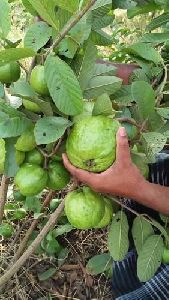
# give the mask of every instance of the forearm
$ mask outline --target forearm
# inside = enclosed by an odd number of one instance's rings
[[[138,202],[157,211],[167,215],[169,215],[169,187],[162,186],[158,184],[154,184],[147,181],[143,181],[137,188],[136,186],[136,190],[133,194],[133,196],[132,198],[136,200]]]

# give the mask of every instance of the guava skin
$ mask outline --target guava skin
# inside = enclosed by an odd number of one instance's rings
[[[60,190],[62,189],[69,183],[70,179],[70,175],[61,162],[54,162],[54,161],[49,164],[48,173],[48,179],[47,186],[51,189],[56,190]]]
[[[116,154],[116,134],[120,123],[105,116],[99,116],[91,116],[87,117],[80,121],[75,124],[67,140],[66,145],[66,149],[67,155],[71,163],[75,166],[79,168],[93,172],[101,172],[105,170],[110,167],[115,160]]]
[[[25,158],[25,152],[23,152],[16,150],[15,155],[15,159],[18,166],[22,164],[24,162]]]
[[[43,156],[37,149],[33,149],[32,151],[26,153],[25,162],[28,163],[38,165],[42,165],[42,164],[44,160]]]
[[[25,108],[26,109],[32,112],[39,113],[41,112],[41,110],[39,106],[35,103],[29,100],[23,99],[23,105]]]
[[[9,84],[13,82],[16,82],[20,77],[20,73],[21,73],[19,64],[16,62],[13,62],[0,66],[0,82],[4,84]]]
[[[44,66],[40,65],[36,66],[35,67],[32,71],[30,78],[30,84],[33,89],[39,94],[43,96],[48,96],[49,94],[49,92],[45,78],[44,70]]]
[[[83,189],[81,189],[68,193],[66,197],[65,198],[65,212],[70,224],[76,228],[81,229],[89,229],[93,228],[100,222],[104,215],[105,210],[105,206],[103,198],[98,194],[94,192],[89,188],[87,187],[83,187]]]
[[[103,217],[99,223],[95,228],[103,228],[109,225],[111,221],[113,214],[113,210],[111,201],[108,199],[104,198],[105,206],[105,212]]]
[[[36,147],[36,144],[34,135],[34,131],[33,129],[29,129],[22,133],[22,134],[18,139],[15,145],[16,150],[26,152],[28,152],[32,150]]]
[[[48,177],[47,172],[37,165],[29,164],[25,163],[17,172],[15,178],[15,184],[23,196],[34,196],[38,194],[45,188],[47,181]]]

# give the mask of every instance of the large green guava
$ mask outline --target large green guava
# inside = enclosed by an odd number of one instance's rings
[[[15,178],[15,184],[16,186],[24,196],[33,196],[38,194],[45,188],[47,181],[48,176],[46,171],[39,166],[38,165],[28,164],[27,163],[23,165],[22,166],[17,172]]]
[[[15,145],[16,150],[24,152],[28,152],[32,150],[36,147],[36,144],[34,134],[34,129],[32,128],[28,130],[27,130],[24,132],[22,134],[18,139]]]
[[[42,112],[41,111],[40,107],[35,103],[29,100],[23,99],[23,105],[25,108],[26,109],[33,112],[38,113]]]
[[[101,115],[99,116],[91,116],[87,117],[80,121],[75,124],[68,137],[66,145],[66,149],[67,155],[70,161],[73,165],[82,169],[94,172],[100,172],[106,170],[114,162],[116,155],[116,133],[119,127],[119,122],[108,117]]]
[[[49,94],[49,92],[45,78],[44,68],[45,67],[41,65],[37,65],[32,71],[30,78],[30,84],[33,89],[39,94],[43,96],[48,96]]]
[[[104,198],[105,208],[105,212],[103,217],[100,222],[99,222],[95,228],[102,228],[107,226],[111,222],[113,215],[113,210],[111,200],[110,200],[106,198]]]
[[[146,161],[146,157],[144,153],[141,153],[131,152],[131,157],[132,161],[138,168],[143,176],[147,179],[149,174],[149,169],[148,165]]]
[[[43,161],[44,161],[44,157],[43,156],[37,149],[33,149],[32,151],[26,153],[25,162],[28,163],[38,165],[42,165]]]
[[[65,212],[68,219],[72,226],[73,226],[79,229],[90,229],[95,227],[100,222],[104,215],[105,209],[104,199],[98,194],[94,192],[89,188],[87,187],[82,187],[84,188],[68,193],[65,199]]]
[[[48,172],[48,180],[47,185],[50,189],[57,190],[63,189],[69,182],[70,180],[70,175],[61,162],[56,162],[54,161],[49,163]]]
[[[16,82],[20,77],[20,73],[21,73],[19,64],[16,62],[13,62],[0,66],[0,82],[4,84],[9,84],[13,82]]]

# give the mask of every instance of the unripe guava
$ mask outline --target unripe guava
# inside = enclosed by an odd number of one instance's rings
[[[113,214],[113,210],[111,200],[110,200],[106,198],[104,198],[105,208],[105,212],[103,217],[96,227],[94,228],[102,228],[107,226],[111,221]]]
[[[42,165],[43,161],[44,161],[44,157],[43,156],[37,149],[33,149],[32,151],[26,153],[25,162],[28,163],[38,165]]]
[[[15,145],[16,150],[24,152],[28,152],[32,150],[36,147],[35,137],[34,136],[34,132],[33,128],[28,130],[27,130],[24,132],[22,134],[18,139]]]
[[[44,66],[41,65],[37,65],[32,71],[30,78],[30,84],[33,89],[39,94],[43,96],[48,96],[49,94],[49,92],[46,81],[45,76],[44,70]]]
[[[9,84],[13,82],[16,82],[20,77],[20,67],[18,63],[16,62],[10,62],[10,63],[0,66],[0,82],[4,84]]]
[[[57,190],[63,189],[69,182],[70,180],[70,175],[61,162],[56,162],[54,161],[49,164],[48,175],[48,180],[47,185],[50,189]]]
[[[41,112],[41,110],[39,106],[35,103],[29,100],[23,99],[23,105],[25,108],[26,109],[32,112],[39,113]]]
[[[25,158],[25,152],[20,151],[16,150],[15,153],[15,159],[18,166],[22,164],[24,162]]]

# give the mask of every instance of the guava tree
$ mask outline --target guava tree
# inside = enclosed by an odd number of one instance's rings
[[[169,110],[167,100],[163,101],[167,77],[167,73],[164,60],[160,53],[160,49],[167,51],[169,36],[167,25],[169,8],[166,1],[124,1],[115,1],[107,0],[68,0],[22,0],[22,4],[29,13],[36,17],[28,29],[22,41],[11,41],[8,37],[11,28],[10,1],[0,0],[0,33],[2,49],[0,54],[0,171],[2,175],[0,201],[0,234],[6,239],[15,233],[15,223],[25,218],[28,213],[33,213],[34,219],[12,261],[9,269],[0,277],[0,286],[4,285],[36,250],[57,256],[62,249],[56,237],[75,228],[85,229],[94,228],[102,228],[112,223],[109,228],[108,247],[110,254],[106,253],[100,257],[105,263],[101,272],[111,268],[110,259],[122,260],[127,253],[129,245],[128,236],[129,227],[124,209],[125,205],[117,198],[111,199],[93,192],[87,187],[80,186],[72,179],[62,163],[62,153],[66,151],[72,163],[90,171],[102,171],[112,164],[115,158],[115,134],[120,123],[126,128],[130,142],[132,159],[146,178],[149,163],[155,162],[156,154],[166,146],[169,130]],[[128,8],[128,17],[132,18],[136,15],[152,12],[152,20],[137,43],[122,49],[123,55],[127,56],[138,65],[133,72],[128,85],[122,85],[122,80],[116,76],[116,66],[97,61],[98,46],[109,46],[112,42],[112,36],[103,30],[113,22],[115,8]],[[150,218],[137,214],[132,230],[138,257],[138,275],[141,281],[146,281],[154,275],[162,260],[164,245],[167,247],[169,240],[166,229],[168,219],[162,216],[163,226]],[[8,183],[13,183],[13,203],[6,203]],[[106,140],[109,153],[104,153],[104,163],[100,164],[100,150],[103,145]],[[32,239],[32,234],[39,223],[41,228],[40,232]],[[97,265],[97,258],[89,262],[89,267]],[[157,17],[153,17],[158,10],[165,11]],[[162,26],[162,30],[156,33],[151,31]],[[29,68],[23,63],[26,58],[29,62]],[[109,133],[114,139],[109,144]],[[64,212],[64,198],[66,198],[66,208]],[[158,228],[158,234],[154,234],[154,228]],[[77,161],[82,154],[81,162]],[[82,142],[85,135],[86,143]],[[84,152],[86,156],[83,161]]]

